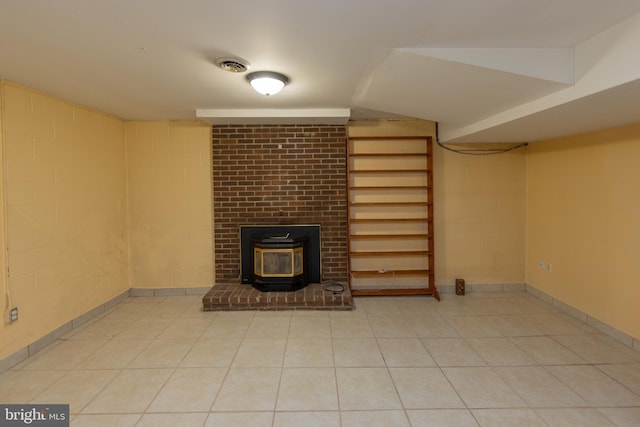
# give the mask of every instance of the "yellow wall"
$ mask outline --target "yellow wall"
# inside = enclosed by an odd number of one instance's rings
[[[0,80],[0,245],[2,246],[0,249],[0,315],[2,315],[0,322],[0,342],[2,342],[7,334],[4,329],[8,327],[8,319],[11,301],[7,292],[6,261],[6,251],[7,247],[6,242],[5,201],[5,192],[4,177],[5,173],[4,168],[4,140],[4,120],[2,120],[4,108],[4,81]],[[0,343],[0,361],[4,353],[2,349],[4,346]]]
[[[126,122],[125,127],[128,161],[129,191],[131,274],[131,288],[181,288],[213,286],[212,176],[211,169],[211,126],[196,121],[168,121],[164,122]]]
[[[640,311],[637,306],[640,299],[640,186],[640,124],[631,126],[546,141],[532,144],[529,149],[527,185],[528,189],[527,251],[526,262],[528,284],[587,314],[636,338],[640,338]],[[552,265],[550,272],[538,267],[539,259]]]
[[[6,202],[7,223],[5,236],[4,211],[0,209],[0,238],[6,248],[10,277],[0,280],[2,321],[0,325],[0,360],[43,337],[50,332],[132,288],[184,288],[213,286],[213,267],[210,126],[192,121],[158,122],[126,122],[111,116],[62,101],[9,82],[2,82],[0,133],[6,159],[0,164],[7,169],[1,174],[4,185],[0,186],[0,202]],[[19,307],[19,320],[12,324],[7,323],[10,307]],[[0,257],[0,271],[5,271],[4,257]]]
[[[3,82],[3,139],[5,158],[6,211],[9,276],[7,298],[3,298],[3,308],[14,306],[19,308],[19,321],[9,325],[4,322],[0,334],[0,358],[10,354],[125,291],[129,288],[127,271],[126,184],[124,135],[123,122],[117,118],[64,102],[14,84]]]
[[[521,284],[525,282],[524,256],[525,252],[526,174],[526,147],[505,153],[489,155],[465,155],[442,149],[437,150],[436,177],[436,216],[439,226],[436,230],[436,256],[441,258],[441,269],[439,276],[444,283],[451,283],[457,278],[463,278],[469,284]],[[457,149],[468,148],[474,149],[491,148],[487,146],[475,144],[471,146],[450,146]]]
[[[18,85],[2,82],[0,137],[4,153],[0,202],[6,202],[6,219],[0,211],[0,238],[6,248],[10,277],[0,279],[2,321],[0,325],[0,359],[41,338],[49,332],[131,288],[174,288],[207,287],[214,284],[212,230],[210,126],[193,121],[124,122],[116,118],[55,99]],[[640,337],[640,314],[636,308],[640,295],[640,264],[635,258],[640,251],[640,199],[636,185],[640,180],[640,125],[532,144],[528,149],[492,156],[459,155],[434,146],[436,247],[436,284],[452,284],[457,276],[472,284],[526,283],[633,336]],[[435,123],[417,120],[351,122],[348,129],[351,136],[435,136]],[[20,321],[8,325],[6,309],[14,305],[20,308]],[[540,259],[553,264],[551,273],[537,268]],[[4,257],[0,257],[0,271],[4,271]]]
[[[515,150],[504,154],[481,156],[457,154],[435,145],[435,123],[421,120],[391,120],[387,121],[354,121],[349,124],[349,136],[432,136],[434,140],[434,202],[436,285],[452,285],[456,278],[463,278],[469,284],[477,285],[494,284],[523,284],[525,280],[524,262],[525,244],[525,209],[526,149]],[[476,149],[486,146],[472,145]]]

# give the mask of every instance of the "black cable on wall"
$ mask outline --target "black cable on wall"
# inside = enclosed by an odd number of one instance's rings
[[[519,143],[519,144],[505,148],[483,149],[457,149],[447,146],[440,142],[439,137],[439,131],[438,122],[435,123],[436,139],[436,143],[442,148],[454,152],[458,154],[471,155],[490,155],[501,154],[521,148],[528,146],[528,142]]]

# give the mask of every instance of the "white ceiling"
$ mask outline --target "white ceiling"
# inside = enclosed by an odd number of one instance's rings
[[[190,119],[215,114],[217,122],[244,120],[267,121],[275,115],[286,116],[350,109],[352,118],[411,117],[437,121],[442,142],[510,142],[531,141],[640,121],[640,0],[285,0],[180,0],[0,0],[0,78],[22,84],[58,97],[130,120]],[[251,63],[251,71],[270,70],[287,74],[291,83],[280,93],[269,98],[256,94],[247,83],[244,75],[222,71],[213,64],[215,57],[236,56]]]

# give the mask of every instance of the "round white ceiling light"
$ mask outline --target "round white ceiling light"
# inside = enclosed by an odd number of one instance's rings
[[[254,72],[247,75],[247,79],[253,88],[259,93],[263,95],[268,96],[276,94],[282,90],[284,86],[288,84],[289,80],[285,75],[276,72],[266,71],[257,71],[259,72]]]

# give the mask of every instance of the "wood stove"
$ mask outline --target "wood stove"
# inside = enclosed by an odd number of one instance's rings
[[[320,283],[322,275],[320,225],[289,225],[249,226],[241,225],[240,230],[240,243],[241,260],[240,271],[242,284],[250,285],[262,291],[291,291],[300,289],[312,283]]]
[[[256,288],[263,291],[291,291],[300,289],[307,285],[305,263],[305,251],[307,244],[307,239],[303,237],[291,237],[288,233],[284,235],[276,235],[252,239],[253,259],[253,278],[252,285]]]

